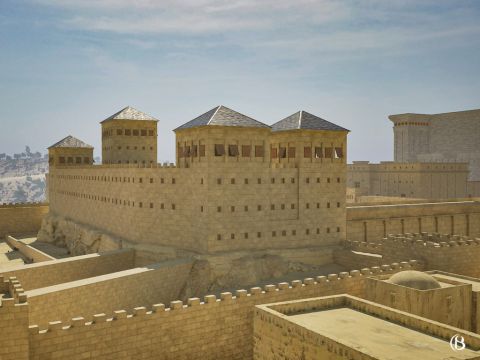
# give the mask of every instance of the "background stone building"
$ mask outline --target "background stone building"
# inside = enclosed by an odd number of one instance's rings
[[[404,114],[390,115],[389,119],[394,123],[394,162],[468,162],[470,166],[470,173],[469,180],[480,181],[480,109],[429,115],[408,113]]]

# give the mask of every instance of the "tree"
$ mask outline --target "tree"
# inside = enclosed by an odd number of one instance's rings
[[[22,154],[13,154],[13,158],[17,160],[20,159],[21,155]]]
[[[30,156],[32,155],[30,147],[27,145],[25,148],[25,152],[28,157],[32,157]]]
[[[6,154],[5,153],[1,153],[0,156],[0,160],[5,159],[6,158]]]

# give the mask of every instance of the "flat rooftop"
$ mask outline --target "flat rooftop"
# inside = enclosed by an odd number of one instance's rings
[[[295,337],[302,342],[307,341],[310,347],[317,348],[320,354],[331,350],[330,346],[348,349],[352,359],[369,358],[384,360],[405,360],[418,359],[427,360],[480,359],[480,335],[418,316],[350,295],[344,294],[261,305],[257,305],[255,316],[259,324],[258,329],[266,334],[282,329],[281,338],[275,346],[288,348],[291,341],[288,337]],[[460,351],[451,350],[450,339],[456,335],[463,337],[467,348]]]
[[[403,360],[420,359],[424,360],[443,359],[451,355],[451,359],[470,359],[479,357],[479,353],[468,349],[455,352],[451,349],[449,342],[427,334],[407,328],[373,316],[348,308],[339,308],[329,310],[319,311],[289,316],[289,320],[319,334],[378,359],[392,359]]]

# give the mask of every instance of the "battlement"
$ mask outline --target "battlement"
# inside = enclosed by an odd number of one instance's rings
[[[35,207],[48,206],[48,202],[28,202],[26,203],[0,203],[0,209],[3,208],[11,208],[30,207]]]
[[[73,171],[80,169],[113,169],[122,168],[126,169],[149,168],[178,168],[174,163],[163,162],[165,163],[137,163],[127,164],[123,163],[119,164],[109,164],[87,165],[77,165],[73,167],[64,165],[56,166],[56,169],[68,169]]]
[[[93,314],[91,322],[84,317],[73,317],[70,322],[50,321],[46,329],[42,329],[37,325],[29,325],[30,335],[37,335],[54,334],[59,331],[75,330],[98,325],[105,326],[112,326],[124,324],[124,321],[149,320],[155,318],[166,319],[177,314],[187,314],[198,310],[233,311],[231,305],[254,304],[260,304],[285,299],[303,298],[307,290],[320,293],[324,290],[327,291],[349,280],[354,281],[373,275],[389,274],[405,270],[418,268],[419,264],[415,259],[398,263],[388,264],[355,270],[300,280],[294,280],[290,282],[281,282],[277,284],[268,284],[263,287],[253,287],[248,290],[244,289],[236,290],[234,295],[230,292],[222,292],[219,297],[215,295],[205,295],[202,302],[198,297],[190,297],[185,304],[182,300],[172,300],[168,306],[162,303],[152,305],[150,309],[146,307],[136,307],[130,310],[117,310],[113,312],[113,316],[109,317],[104,313]]]
[[[467,236],[463,235],[432,233],[408,233],[404,234],[390,234],[377,243],[346,240],[345,243],[346,248],[354,250],[375,250],[380,251],[388,247],[395,247],[399,246],[416,247],[425,248],[423,247],[436,248],[451,248],[461,246],[475,246],[480,245],[480,238],[476,238],[472,239]]]
[[[8,308],[17,304],[23,304],[27,302],[27,296],[22,286],[17,278],[12,276],[5,280],[3,276],[0,276],[0,292],[6,297],[0,297],[0,308]]]

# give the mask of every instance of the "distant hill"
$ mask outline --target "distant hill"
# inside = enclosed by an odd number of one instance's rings
[[[8,155],[4,153],[0,153],[0,203],[38,202],[45,200],[45,175],[48,171],[48,155],[43,155],[39,152],[32,153],[27,145],[24,153]]]

